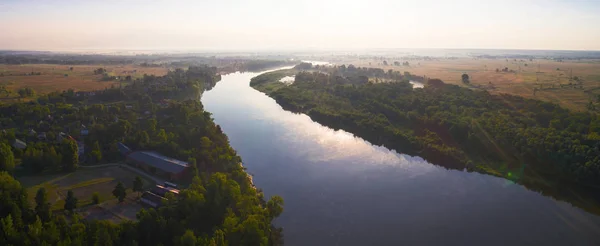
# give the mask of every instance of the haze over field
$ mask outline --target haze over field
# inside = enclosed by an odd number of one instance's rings
[[[600,1],[535,0],[481,1],[470,0],[442,1],[427,0],[417,1],[385,0],[372,0],[368,1],[344,0],[321,1],[317,0],[295,1],[267,0],[243,1],[153,1],[151,5],[144,1],[23,1],[7,0],[0,2],[0,49],[37,50],[133,49],[138,50],[189,50],[208,51],[233,50],[357,49],[374,48],[457,48],[514,49],[600,50]]]

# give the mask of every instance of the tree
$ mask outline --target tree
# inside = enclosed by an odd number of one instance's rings
[[[66,171],[70,172],[75,171],[78,167],[79,160],[78,149],[77,143],[73,140],[68,139],[64,139],[62,145],[62,158],[63,170]]]
[[[270,200],[267,203],[267,210],[269,214],[270,217],[273,218],[277,217],[283,212],[283,208],[284,202],[282,197],[275,195],[276,196],[272,196]]]
[[[50,204],[48,201],[48,195],[46,190],[44,187],[40,187],[42,188],[39,188],[36,194],[35,200],[36,204],[35,211],[42,221],[48,221],[51,217]]]
[[[469,76],[469,75],[465,73],[463,74],[462,75],[462,82],[466,84],[470,83]]]
[[[134,192],[138,192],[138,198],[143,189],[143,182],[140,176],[136,176],[135,180],[133,182],[133,190]]]
[[[64,209],[68,211],[73,212],[71,211],[77,207],[78,198],[77,200],[76,196],[75,198],[72,190],[69,190],[67,194],[67,196],[65,200]]]
[[[119,181],[115,188],[112,192],[113,195],[117,198],[118,198],[119,202],[123,202],[126,196],[126,189],[122,183],[120,182]]]
[[[186,230],[186,232],[181,236],[179,245],[184,246],[192,246],[196,245],[197,239],[192,230]]]
[[[99,163],[102,159],[102,154],[100,146],[98,141],[95,141],[93,145],[92,144],[92,149],[90,154],[94,160],[94,162]]]
[[[98,204],[100,203],[100,199],[99,194],[98,192],[94,192],[92,196],[92,203],[94,204]]]
[[[195,158],[190,158],[189,157],[188,162],[191,167],[191,171],[192,177],[198,176],[199,174],[199,170],[197,164],[197,162]]]
[[[10,173],[14,170],[15,165],[14,156],[10,146],[9,145],[4,143],[0,143],[0,171],[6,171]]]

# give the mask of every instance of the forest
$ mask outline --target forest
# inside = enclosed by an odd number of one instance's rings
[[[36,100],[25,103],[0,104],[0,125],[2,129],[0,143],[0,245],[283,245],[283,230],[270,224],[283,210],[283,200],[276,195],[266,201],[261,191],[254,186],[241,164],[241,159],[231,147],[226,136],[197,99],[201,93],[215,85],[220,78],[215,67],[202,66],[175,70],[162,77],[146,76],[122,87],[90,92],[63,91],[41,96]],[[84,221],[77,213],[51,213],[44,189],[38,190],[34,204],[29,204],[28,193],[12,175],[48,174],[74,171],[81,165],[92,165],[123,160],[117,149],[117,142],[123,142],[135,149],[156,150],[165,155],[184,160],[192,164],[193,171],[184,183],[182,193],[158,209],[146,209],[137,213],[137,220],[118,223],[100,220]],[[26,149],[13,147],[15,139],[27,141]],[[74,140],[78,140],[86,146],[82,155],[77,155],[78,147]]]
[[[573,112],[551,103],[504,94],[493,95],[483,90],[475,90],[447,84],[438,79],[428,79],[424,88],[413,88],[404,74],[394,77],[382,71],[370,73],[368,69],[354,68],[337,66],[321,68],[304,65],[293,70],[297,72],[294,83],[288,86],[277,86],[275,90],[265,90],[266,85],[280,83],[278,79],[287,75],[290,71],[278,71],[261,75],[253,79],[251,86],[266,93],[277,101],[284,109],[309,115],[314,120],[326,126],[350,132],[372,143],[396,150],[400,153],[420,156],[433,163],[447,168],[480,172],[502,177],[521,183],[536,190],[567,200],[566,196],[573,197],[572,187],[586,191],[588,195],[585,200],[590,199],[597,203],[598,199],[594,196],[600,184],[600,119],[597,114],[586,112]],[[385,83],[374,83],[376,75],[379,82],[385,79]],[[368,76],[370,80],[360,79],[361,76]]]

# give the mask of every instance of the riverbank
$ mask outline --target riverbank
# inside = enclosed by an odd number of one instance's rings
[[[595,214],[600,214],[599,200],[593,195],[597,192],[596,184],[575,178],[572,174],[555,165],[541,165],[537,157],[519,153],[519,149],[508,143],[515,140],[494,136],[498,130],[511,131],[506,127],[513,125],[509,118],[494,116],[495,120],[506,121],[504,126],[495,130],[480,124],[478,128],[472,129],[472,124],[454,123],[456,116],[444,120],[439,119],[441,115],[426,115],[410,109],[399,114],[394,113],[396,107],[405,103],[386,106],[387,102],[378,99],[405,97],[414,101],[407,102],[414,104],[415,100],[420,100],[422,104],[418,106],[410,106],[414,109],[421,107],[425,110],[423,103],[443,103],[458,92],[462,93],[460,97],[455,97],[451,100],[464,100],[463,105],[469,105],[488,96],[474,91],[471,99],[464,99],[466,89],[440,88],[426,92],[422,89],[413,91],[409,84],[393,83],[360,87],[340,84],[334,85],[327,85],[311,82],[300,83],[296,82],[292,86],[282,85],[279,79],[294,72],[289,70],[269,73],[253,78],[250,85],[254,88],[267,94],[286,110],[306,114],[315,121],[334,129],[341,129],[353,133],[369,142],[415,156],[420,156],[433,163],[451,169],[482,173],[501,177],[523,185],[531,189],[560,200],[564,200]],[[367,101],[352,101],[359,96],[367,98]],[[365,96],[370,94],[379,96],[369,98]],[[428,100],[432,95],[440,98]],[[447,109],[445,115],[449,113],[453,109]],[[412,99],[412,93],[419,95]],[[514,98],[507,99],[517,102]]]

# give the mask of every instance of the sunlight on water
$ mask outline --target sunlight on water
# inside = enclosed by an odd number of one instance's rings
[[[600,219],[566,203],[549,198],[506,180],[492,176],[446,169],[429,163],[419,157],[408,156],[373,145],[347,132],[330,129],[312,121],[307,115],[285,111],[271,98],[249,87],[249,81],[257,73],[235,73],[224,76],[214,89],[203,94],[202,102],[228,136],[232,145],[240,155],[258,187],[264,190],[266,195],[279,194],[286,200],[285,211],[277,221],[285,228],[286,245],[517,245],[521,244],[544,245],[591,245],[586,243],[597,242],[595,235],[600,235]],[[498,238],[499,234],[512,235],[493,241],[489,238]]]

